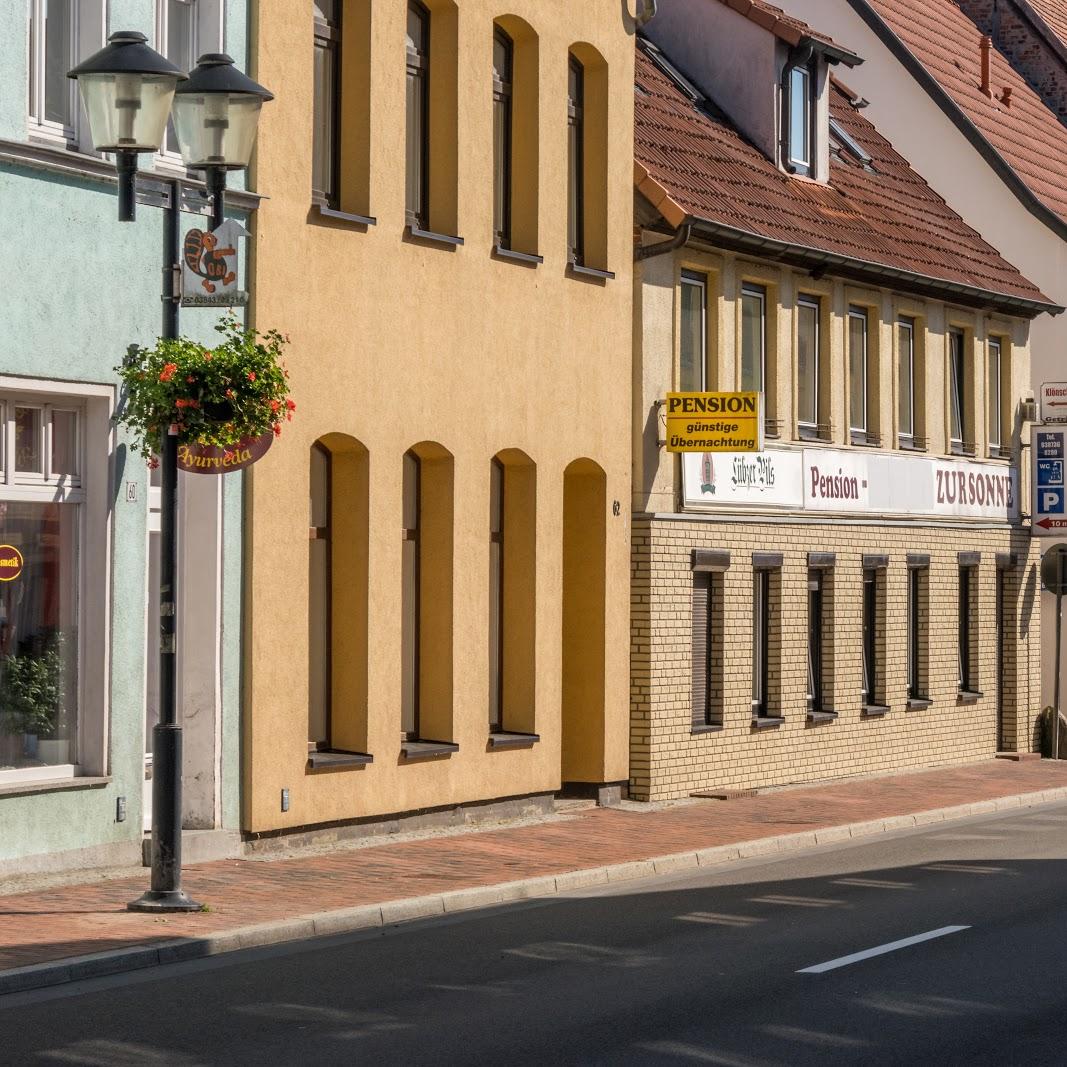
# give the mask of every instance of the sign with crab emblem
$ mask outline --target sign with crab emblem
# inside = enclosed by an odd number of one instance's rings
[[[182,249],[182,306],[231,307],[246,305],[249,294],[238,289],[238,243],[240,238],[249,236],[248,231],[233,219],[227,219],[217,229],[210,231],[193,228],[186,233]]]

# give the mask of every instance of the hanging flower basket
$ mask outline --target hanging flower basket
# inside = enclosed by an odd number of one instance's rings
[[[292,420],[296,405],[289,395],[288,374],[281,356],[288,339],[273,329],[264,334],[243,327],[234,317],[226,317],[215,327],[223,339],[214,349],[184,338],[176,340],[159,339],[153,349],[137,348],[117,369],[124,386],[124,401],[115,419],[134,432],[134,447],[155,467],[163,435],[172,426],[177,434],[181,467],[204,473],[219,473],[239,469],[263,456],[273,439],[281,434],[283,422]]]

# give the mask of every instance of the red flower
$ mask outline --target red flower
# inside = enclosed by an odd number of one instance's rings
[[[212,360],[213,356],[210,350],[205,352],[203,358],[207,361]]]
[[[250,382],[255,382],[256,378],[256,374],[253,372],[248,372],[247,377]]]
[[[234,393],[232,389],[228,388],[224,391],[227,398],[234,398]]]
[[[162,382],[169,382],[174,376],[178,369],[177,364],[168,362],[164,366],[162,371],[159,376],[159,380]]]
[[[191,402],[189,400],[182,398],[178,398],[175,402],[175,406],[180,409],[183,409],[189,406]]]
[[[296,403],[291,399],[286,399],[286,406],[290,412],[296,410]]]
[[[280,437],[282,432],[282,428],[280,424],[273,424],[273,432],[275,437]]]
[[[147,465],[150,470],[154,470],[159,468],[160,464],[160,460],[156,457],[153,456],[148,462]]]
[[[276,400],[272,400],[268,403],[272,412],[276,412],[279,410],[280,406],[279,402]]]
[[[191,384],[195,382],[195,378],[191,375],[190,375],[186,377],[186,382]]]

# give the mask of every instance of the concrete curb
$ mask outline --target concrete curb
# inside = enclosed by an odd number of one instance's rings
[[[1012,809],[1023,809],[1067,800],[1067,786],[984,801],[702,849],[569,872],[337,910],[214,933],[191,939],[176,939],[152,945],[123,948],[0,971],[0,996],[162,965],[207,958],[234,951],[384,927],[415,920],[500,905],[521,900],[556,896],[585,888],[673,873],[683,870],[717,866],[747,858],[764,857],[800,849]]]

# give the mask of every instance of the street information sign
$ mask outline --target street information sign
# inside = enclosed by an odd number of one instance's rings
[[[1033,525],[1032,532],[1034,536],[1067,536],[1067,484],[1065,480],[1065,446],[1067,442],[1067,428],[1041,425],[1033,427],[1033,503],[1032,507]]]
[[[667,393],[666,409],[667,451],[679,453],[698,452],[725,452],[742,453],[763,451],[763,394],[753,392]]]
[[[1040,417],[1044,423],[1067,423],[1067,382],[1054,382],[1052,383],[1044,383],[1041,388]]]

